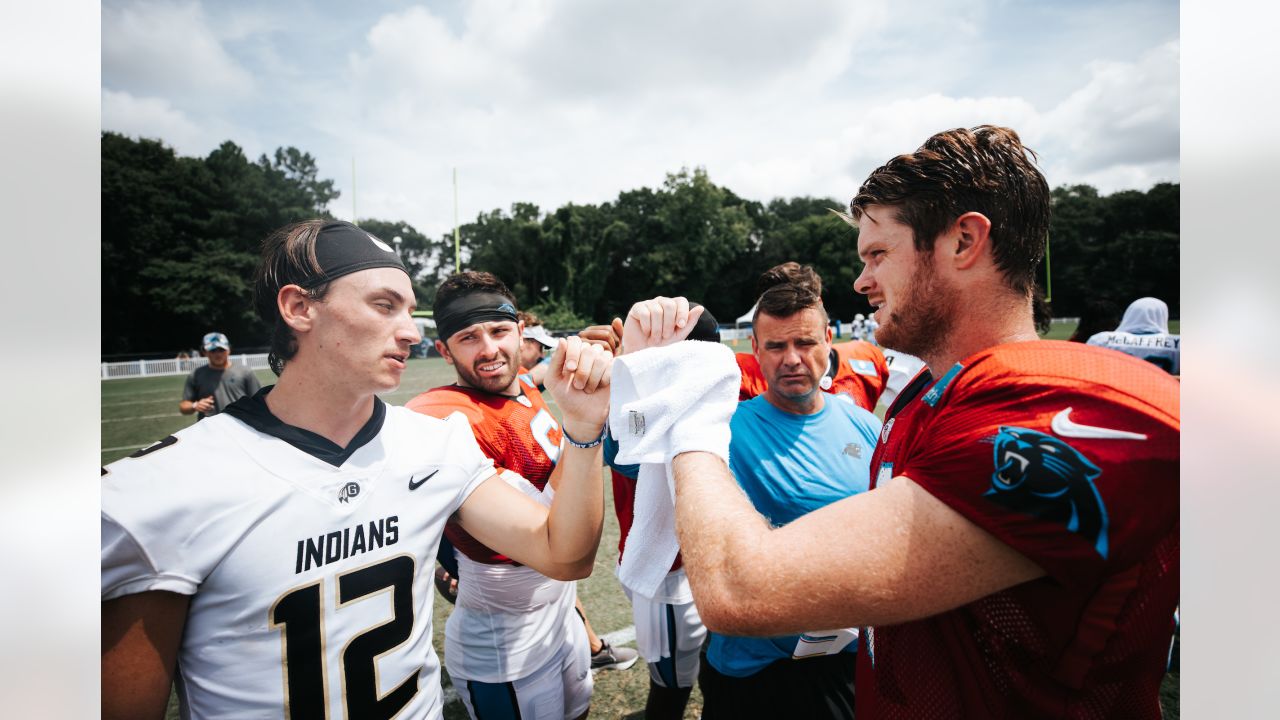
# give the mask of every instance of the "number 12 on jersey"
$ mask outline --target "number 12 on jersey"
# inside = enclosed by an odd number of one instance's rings
[[[418,668],[386,695],[379,696],[377,658],[410,639],[414,621],[413,582],[416,562],[411,555],[400,555],[337,575],[338,613],[383,592],[391,593],[393,614],[391,619],[360,632],[345,642],[341,657],[341,690],[347,718],[392,718],[404,708],[417,693]],[[328,716],[329,685],[326,668],[323,579],[291,590],[276,600],[269,612],[270,626],[282,632],[282,663],[284,672],[286,717],[292,720],[325,720]]]

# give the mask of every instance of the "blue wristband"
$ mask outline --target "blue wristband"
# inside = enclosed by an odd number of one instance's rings
[[[606,422],[599,436],[593,441],[589,443],[581,443],[575,440],[562,427],[562,436],[571,446],[582,449],[590,449],[599,446],[603,441],[608,429],[608,423]]]

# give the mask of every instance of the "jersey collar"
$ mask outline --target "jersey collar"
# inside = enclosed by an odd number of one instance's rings
[[[239,398],[223,411],[262,433],[275,437],[312,456],[335,467],[340,467],[358,450],[376,437],[381,430],[386,416],[386,406],[380,398],[374,396],[374,407],[371,416],[345,448],[314,432],[287,424],[272,414],[266,403],[266,396],[275,386],[263,387],[256,395]]]

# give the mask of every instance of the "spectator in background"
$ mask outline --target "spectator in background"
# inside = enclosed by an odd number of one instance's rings
[[[252,396],[258,392],[261,386],[254,372],[249,367],[232,365],[229,358],[230,345],[227,336],[219,332],[210,332],[203,337],[202,344],[209,365],[195,368],[188,376],[184,385],[183,398],[180,402],[180,412],[185,415],[196,413],[198,419],[218,414],[226,407],[241,397]]]
[[[520,366],[529,372],[525,375],[541,392],[544,388],[543,383],[548,365],[548,360],[544,354],[545,350],[554,350],[559,340],[550,335],[535,314],[521,311],[518,315],[524,324],[520,354]]]
[[[1082,311],[1077,327],[1068,340],[1072,342],[1086,343],[1094,335],[1115,328],[1119,322],[1121,315],[1118,307],[1113,300],[1102,298],[1096,298],[1086,302]]]
[[[866,318],[864,314],[859,313],[855,315],[851,328],[851,335],[853,340],[858,341],[865,340],[866,330]]]
[[[1089,337],[1087,344],[1114,349],[1152,363],[1174,376],[1180,375],[1180,335],[1168,333],[1168,307],[1165,302],[1153,297],[1145,297],[1134,301],[1126,310],[1119,326],[1113,331],[1099,332]]]

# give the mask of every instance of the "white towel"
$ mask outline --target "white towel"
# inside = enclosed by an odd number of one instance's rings
[[[698,450],[714,453],[727,461],[730,436],[729,421],[736,407],[741,374],[730,348],[720,343],[687,341],[619,356],[615,361],[611,378],[610,431],[619,444],[617,463],[639,465],[633,521],[618,576],[621,583],[634,592],[652,598],[680,549],[675,535],[674,480],[669,461],[678,453]]]

